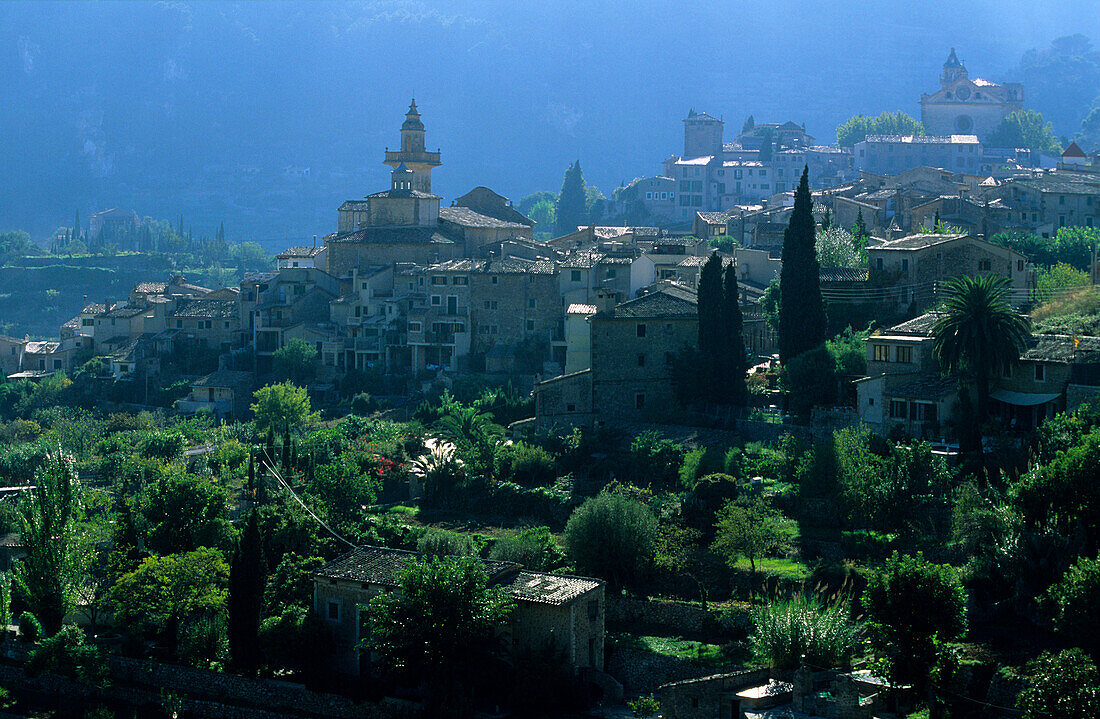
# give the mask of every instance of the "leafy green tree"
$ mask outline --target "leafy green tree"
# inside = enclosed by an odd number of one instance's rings
[[[576,231],[578,226],[586,224],[588,217],[587,200],[584,177],[578,160],[567,169],[564,177],[561,191],[558,198],[555,212],[556,224],[556,236],[562,236]]]
[[[498,658],[502,651],[501,638],[514,605],[501,589],[488,586],[488,579],[479,561],[472,558],[441,558],[428,561],[410,560],[395,575],[398,591],[378,594],[369,603],[370,636],[365,645],[377,655],[380,665],[405,685],[421,685],[426,694],[429,714],[436,715],[445,709],[450,714],[462,716],[472,714],[473,690],[483,675],[484,667]]]
[[[1095,609],[1100,606],[1100,560],[1081,557],[1058,582],[1049,589],[1047,595],[1053,614],[1056,629],[1075,643],[1087,648],[1095,654],[1100,650],[1100,618]]]
[[[1039,112],[1032,110],[1017,110],[1007,115],[994,132],[990,134],[986,144],[992,147],[1015,148],[1028,148],[1034,151],[1060,156],[1063,148],[1054,132],[1052,124],[1044,121],[1043,117]]]
[[[1028,664],[1027,675],[1030,681],[1020,694],[1017,701],[1025,719],[1093,719],[1100,715],[1100,672],[1092,659],[1080,649],[1075,648],[1055,653],[1045,652]]]
[[[173,474],[156,481],[143,508],[144,519],[148,527],[146,543],[149,550],[158,554],[167,554],[187,552],[203,547],[230,548],[233,537],[233,529],[228,519],[230,500],[229,494],[224,488],[198,476],[185,474]]]
[[[186,447],[186,440],[182,433],[174,431],[155,430],[147,433],[141,442],[141,454],[146,457],[167,461],[171,461],[182,457]]]
[[[146,558],[135,570],[122,576],[108,594],[120,626],[140,636],[165,638],[171,642],[178,641],[183,626],[201,619],[224,614],[227,595],[226,589],[230,570],[221,552],[212,548],[204,547],[191,552]]]
[[[761,300],[761,309],[764,314],[766,322],[773,332],[778,333],[780,324],[781,288],[781,280],[778,276],[770,281],[763,294]]]
[[[867,259],[866,250],[858,244],[853,234],[848,232],[841,228],[837,227],[829,229],[824,229],[816,234],[815,248],[820,266],[830,268],[858,268],[867,266]]]
[[[657,430],[647,430],[637,435],[632,442],[629,449],[628,463],[634,483],[639,486],[652,486],[660,488],[674,487],[678,482],[679,471],[684,459],[685,451],[683,446],[664,437]]]
[[[257,514],[254,510],[250,515],[232,559],[229,581],[228,606],[228,636],[231,658],[238,668],[247,673],[253,673],[260,664],[259,630],[266,577],[266,570]]]
[[[850,118],[837,128],[837,144],[841,147],[851,147],[865,139],[870,135],[925,135],[925,129],[922,124],[904,112],[898,111],[893,113],[885,112],[876,117],[870,117],[859,115]]]
[[[1100,152],[1100,104],[1097,104],[1082,121],[1079,133],[1074,138],[1083,151],[1094,154]]]
[[[16,231],[0,233],[0,266],[18,258],[33,254],[40,250],[25,231]]]
[[[947,296],[943,306],[944,315],[933,327],[933,350],[944,370],[953,373],[965,374],[972,379],[976,387],[978,416],[983,420],[988,417],[990,380],[993,375],[1007,370],[1017,363],[1030,335],[1030,325],[1027,319],[1012,309],[1008,302],[1008,279],[995,275],[982,275],[975,277],[959,277],[947,283]]]
[[[785,364],[807,351],[820,345],[826,340],[826,318],[819,287],[819,268],[815,248],[815,226],[808,180],[808,168],[805,168],[795,196],[794,208],[784,237],[780,283],[779,328],[779,345],[781,361]]]
[[[26,556],[15,565],[14,577],[22,596],[41,624],[45,633],[50,636],[59,630],[74,601],[81,572],[76,520],[80,504],[74,493],[75,476],[70,459],[59,451],[47,458],[46,463],[35,473],[33,489],[22,493],[18,506],[20,525]]]
[[[610,591],[617,592],[627,583],[640,579],[649,567],[655,555],[658,524],[652,512],[645,504],[622,495],[604,492],[587,500],[573,512],[566,525],[563,537],[568,558],[579,570],[607,580]]]
[[[255,416],[256,426],[261,429],[282,429],[286,427],[297,428],[316,419],[316,415],[311,412],[311,404],[306,389],[289,382],[265,386],[254,393],[255,402],[250,407]]]
[[[293,552],[287,552],[281,558],[265,587],[263,605],[267,616],[278,616],[290,608],[310,609],[312,603],[313,593],[313,582],[308,574],[325,563],[324,559],[317,556],[305,557]]]
[[[315,346],[299,338],[293,338],[273,354],[272,359],[276,373],[283,379],[300,386],[308,382],[315,374],[315,363],[317,359],[317,350]]]
[[[718,515],[715,524],[715,535],[711,547],[715,553],[725,558],[729,565],[735,567],[742,557],[749,560],[751,572],[756,573],[756,560],[776,551],[783,545],[784,518],[761,496],[753,495],[738,498],[728,503]]]
[[[1043,302],[1051,300],[1068,291],[1078,290],[1092,286],[1091,279],[1088,274],[1065,263],[1059,263],[1051,267],[1038,269],[1036,287],[1033,293],[1034,301]]]
[[[963,635],[967,626],[966,595],[956,570],[948,565],[939,565],[928,562],[919,552],[916,556],[900,555],[895,551],[881,570],[870,577],[862,599],[862,605],[868,619],[871,636],[876,649],[890,664],[892,677],[896,682],[909,683],[921,688],[927,685],[930,669],[937,658],[936,641],[955,641]]]
[[[270,270],[274,265],[274,258],[264,250],[260,244],[250,241],[237,244],[230,247],[230,257],[237,264],[238,270],[243,271],[260,272]]]

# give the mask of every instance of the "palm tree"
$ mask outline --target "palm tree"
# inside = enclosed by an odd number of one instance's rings
[[[1030,337],[1030,324],[1027,318],[1012,309],[1007,300],[1008,280],[1003,276],[983,275],[976,277],[960,277],[950,281],[947,286],[948,295],[943,307],[945,313],[933,327],[933,350],[945,371],[969,375],[975,383],[977,394],[977,413],[981,421],[988,415],[989,385],[992,374],[1006,371],[1017,363]]]

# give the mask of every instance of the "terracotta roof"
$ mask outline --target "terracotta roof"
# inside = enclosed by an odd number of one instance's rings
[[[176,318],[203,318],[228,319],[237,317],[237,311],[236,302],[232,300],[216,300],[196,299],[183,302],[170,316]]]
[[[565,269],[587,269],[592,267],[599,263],[602,258],[602,254],[595,252],[573,252],[561,262],[561,267]]]
[[[525,224],[503,220],[485,215],[466,207],[456,206],[441,207],[439,211],[439,219],[467,227],[486,228],[495,228],[525,230],[530,227]]]
[[[868,249],[873,249],[877,251],[914,251],[953,241],[969,236],[964,234],[914,234],[878,245],[869,246]]]
[[[599,311],[596,305],[579,303],[573,303],[568,306],[566,314],[583,314],[588,315],[595,314]]]
[[[517,599],[558,606],[564,605],[600,586],[602,582],[594,579],[565,575],[558,575],[526,571],[521,571],[509,582],[499,584],[501,588]]]
[[[1066,364],[1085,359],[1086,355],[1100,359],[1100,337],[1084,336],[1078,336],[1079,344],[1075,349],[1073,345],[1073,336],[1067,335],[1042,334],[1032,335],[1028,342],[1028,349],[1022,354],[1021,359]]]
[[[150,294],[156,294],[163,293],[166,289],[168,285],[164,282],[141,282],[136,285],[134,289],[135,292]]]
[[[250,383],[254,375],[250,372],[221,369],[192,382],[190,386],[197,387],[226,388],[234,388],[240,385]]]
[[[659,285],[640,297],[619,304],[608,314],[615,318],[630,318],[646,319],[678,318],[693,319],[698,317],[697,294],[685,286],[666,284]]]
[[[889,328],[886,333],[892,335],[901,335],[930,336],[933,327],[945,314],[941,312],[930,312]]]
[[[868,268],[854,268],[838,267],[836,268],[819,268],[819,280],[823,282],[867,282],[869,274]]]
[[[345,233],[338,233],[330,235],[325,238],[325,244],[344,242],[390,244],[454,244],[454,240],[441,233],[437,228],[417,226],[388,226],[384,227],[369,227]]]
[[[394,198],[440,199],[437,195],[417,190],[409,189],[392,189],[370,194],[366,196],[369,199]]]
[[[278,259],[301,258],[310,258],[315,256],[324,250],[323,246],[319,247],[293,246],[276,255]]]
[[[483,274],[556,274],[556,267],[554,262],[546,260],[531,260],[509,256],[500,259],[484,260],[461,259],[451,260],[429,266],[428,271],[464,272]]]

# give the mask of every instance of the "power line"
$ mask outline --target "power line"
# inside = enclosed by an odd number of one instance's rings
[[[330,527],[308,507],[274,467],[273,465],[264,459],[261,459],[261,466],[272,474],[284,489],[286,489],[290,494],[307,513],[319,524],[334,537],[354,549],[358,546],[342,536]]]

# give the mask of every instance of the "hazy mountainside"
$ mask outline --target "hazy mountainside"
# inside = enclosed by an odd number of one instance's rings
[[[39,239],[74,216],[118,205],[158,218],[185,214],[198,234],[224,221],[231,240],[258,239],[270,247],[333,231],[338,202],[385,187],[388,170],[379,163],[385,146],[394,147],[408,98],[415,93],[428,129],[428,145],[445,153],[432,189],[450,199],[481,183],[516,199],[537,189],[558,188],[566,165],[580,157],[588,180],[608,192],[621,181],[658,171],[660,160],[681,147],[681,120],[690,107],[725,116],[732,137],[746,118],[802,121],[819,140],[831,143],[835,126],[854,113],[901,109],[917,116],[919,93],[934,90],[946,50],[954,44],[973,75],[1037,82],[1034,107],[1053,119],[1059,135],[1076,133],[1088,88],[1064,97],[1055,93],[1041,54],[1030,62],[1022,54],[1097,18],[1094,0],[1067,0],[1052,5],[979,0],[960,10],[957,3],[936,0],[920,6],[853,0],[827,9],[807,1],[783,10],[747,3],[621,3],[453,2],[292,3],[4,3],[0,15],[0,229],[23,227]],[[791,24],[792,13],[810,20]]]

